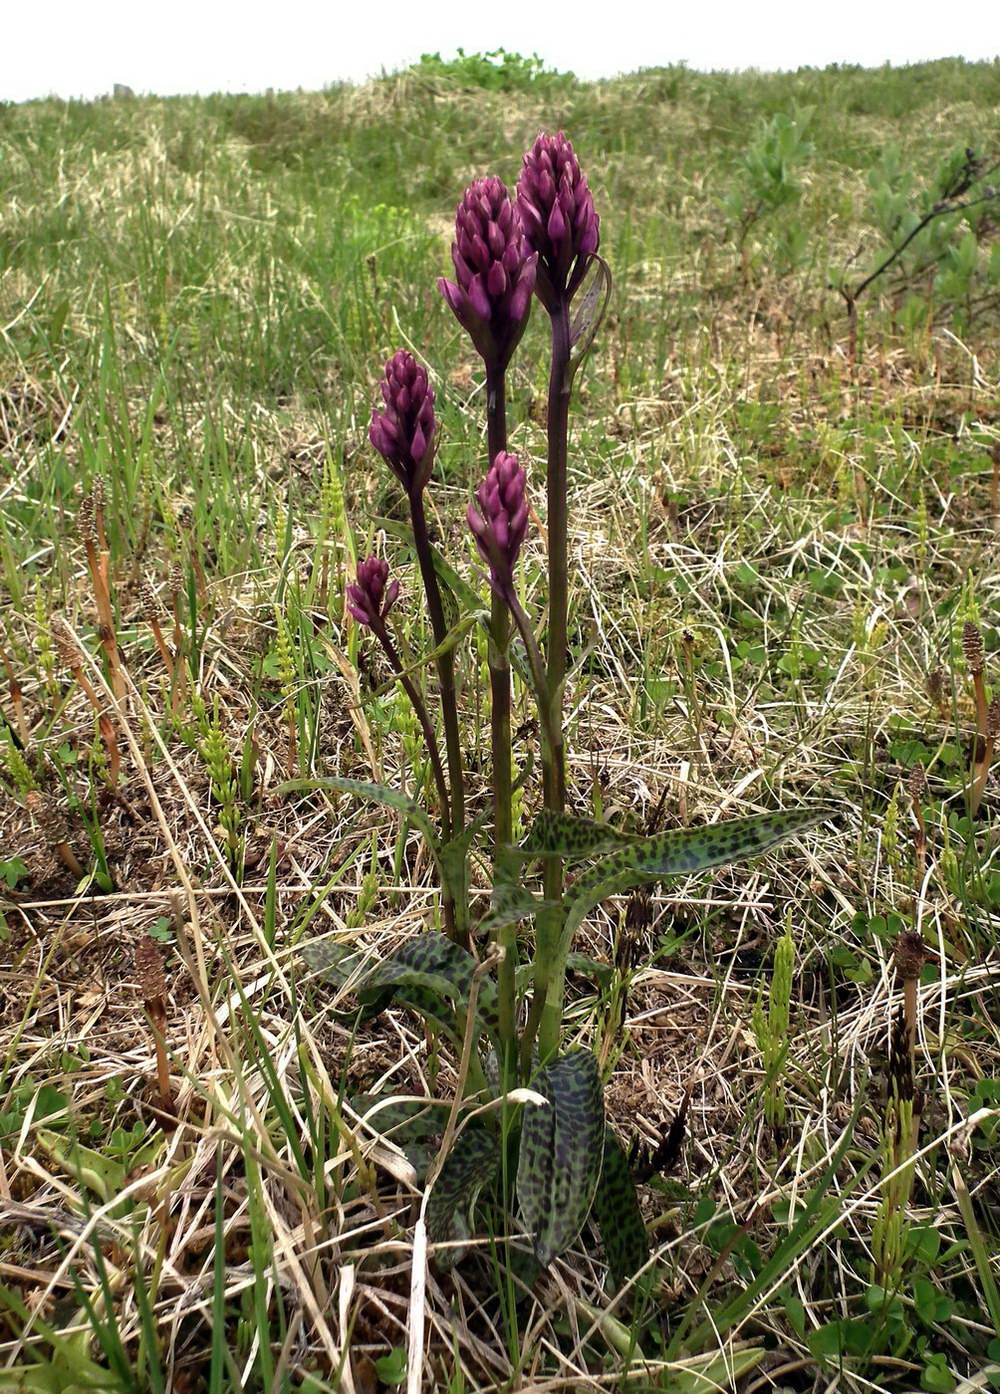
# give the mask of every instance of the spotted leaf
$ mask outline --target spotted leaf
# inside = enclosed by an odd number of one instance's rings
[[[599,1228],[612,1277],[617,1287],[623,1286],[646,1262],[649,1252],[648,1240],[633,1180],[625,1153],[613,1130],[609,1126],[605,1133],[602,1174],[593,1200],[593,1217]]]
[[[790,836],[815,825],[831,814],[829,808],[789,810],[730,820],[703,827],[675,830],[640,840],[605,857],[575,879],[566,896],[567,912],[564,923],[563,948],[567,948],[586,913],[601,901],[638,885],[681,876],[761,855]]]
[[[517,1191],[521,1213],[538,1261],[545,1268],[577,1238],[591,1209],[603,1159],[605,1119],[603,1095],[597,1061],[590,1051],[576,1048],[544,1067],[532,1081],[530,1086],[548,1100],[546,1105],[526,1106],[519,1151]]]
[[[473,1213],[480,1191],[496,1177],[500,1159],[500,1147],[496,1135],[468,1126],[456,1139],[435,1181],[427,1204],[426,1219],[428,1238],[435,1244],[448,1244],[452,1246],[438,1251],[434,1256],[439,1267],[449,1267],[460,1260],[467,1250],[467,1242],[473,1234]]]
[[[527,835],[519,846],[512,851],[524,859],[563,857],[569,860],[576,860],[632,844],[637,839],[617,831],[608,825],[590,819],[542,808],[536,816]]]

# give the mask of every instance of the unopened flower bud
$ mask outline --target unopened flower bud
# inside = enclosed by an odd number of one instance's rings
[[[526,244],[508,189],[496,176],[477,180],[466,191],[456,213],[455,239],[450,249],[457,282],[441,278],[437,285],[459,322],[467,330],[486,365],[503,372],[523,334],[530,311],[537,257]]]
[[[77,530],[80,540],[85,546],[92,547],[97,545],[97,534],[94,503],[92,495],[86,495],[81,499],[77,514]]]
[[[138,592],[138,599],[143,618],[148,622],[152,620],[158,620],[161,612],[161,606],[154,586],[148,577],[143,577],[139,583]]]
[[[358,565],[356,582],[347,587],[347,609],[361,625],[376,626],[382,624],[397,599],[399,592],[399,580],[388,581],[389,568],[387,563],[373,555]]]
[[[484,481],[476,492],[476,501],[469,504],[467,518],[479,552],[490,568],[491,585],[500,593],[513,584],[513,570],[527,531],[528,515],[525,472],[514,455],[501,451],[497,455]]]
[[[571,143],[562,132],[555,136],[540,134],[531,149],[523,158],[523,166],[518,182],[516,199],[518,214],[528,247],[537,253],[536,292],[547,310],[552,310],[562,299],[570,300],[586,274],[590,259],[599,248],[599,221],[586,177],[582,172]]]
[[[427,485],[433,466],[435,423],[434,397],[425,369],[405,350],[400,350],[386,364],[384,381],[380,384],[385,406],[383,411],[373,408],[369,436],[371,442],[410,495],[418,493]]]

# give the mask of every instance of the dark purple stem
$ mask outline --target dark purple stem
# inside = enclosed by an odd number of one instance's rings
[[[510,637],[511,613],[507,599],[491,591],[490,638],[488,657],[491,691],[491,758],[494,823],[495,867],[504,847],[513,841],[511,757],[511,675],[507,654]],[[515,925],[509,925],[497,932],[506,953],[498,968],[498,1012],[503,1082],[510,1088],[516,1083],[517,1042],[515,1009],[516,999],[517,938]],[[491,467],[499,452],[507,450],[506,387],[504,370],[486,365],[488,454]]]
[[[562,294],[550,313],[552,345],[548,400],[547,442],[548,448],[547,494],[549,602],[547,657],[547,681],[549,740],[543,767],[544,804],[548,809],[561,813],[565,805],[565,761],[562,722],[568,629],[568,424],[572,379],[569,371],[571,347],[568,298]],[[552,996],[550,978],[561,969],[554,959],[562,930],[563,863],[559,858],[546,859],[543,877],[544,896],[553,906],[538,915],[534,996],[528,1027],[522,1040],[522,1058],[531,1051],[534,1025],[539,1024],[539,1049],[543,1063],[557,1052],[560,1024],[545,1006]]]
[[[445,843],[452,837],[449,791],[437,744],[437,739],[421,695],[407,674],[384,621],[371,619],[369,626],[383,650],[392,669],[409,700],[423,732],[441,804],[442,834]],[[446,932],[451,939],[462,942],[457,936],[454,899],[447,884],[442,883],[442,906]]]

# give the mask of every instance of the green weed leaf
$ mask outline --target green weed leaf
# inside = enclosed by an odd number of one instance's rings
[[[600,1175],[604,1149],[605,1116],[602,1086],[596,1059],[590,1051],[576,1048],[544,1067],[532,1081],[530,1086],[549,1100],[548,1105],[526,1107],[520,1144],[517,1191],[521,1212],[539,1262],[545,1268],[574,1242],[589,1214]]]
[[[649,1255],[648,1241],[634,1183],[625,1153],[613,1130],[609,1126],[605,1131],[602,1173],[593,1199],[593,1215],[600,1231],[611,1274],[616,1286],[621,1287],[643,1266]]]
[[[461,1259],[467,1250],[467,1243],[473,1232],[473,1211],[480,1192],[495,1176],[499,1167],[500,1151],[498,1139],[493,1134],[470,1126],[457,1137],[434,1183],[427,1206],[426,1219],[428,1238],[435,1244],[453,1244],[457,1246],[442,1250],[434,1256],[439,1267],[450,1267]]]
[[[612,279],[609,267],[601,256],[594,254],[587,275],[591,277],[570,327],[570,344],[574,351],[568,372],[573,376],[589,351],[607,311],[612,289]]]
[[[327,777],[314,779],[288,781],[276,787],[273,793],[280,794],[302,791],[328,789],[340,792],[356,794],[371,801],[391,807],[405,815],[423,834],[436,861],[439,857],[439,845],[436,831],[430,819],[418,803],[399,791],[377,783],[341,777]]]
[[[718,1394],[722,1391],[735,1388],[737,1382],[759,1364],[767,1352],[762,1348],[747,1348],[738,1350],[728,1350],[723,1354],[710,1354],[693,1357],[673,1363],[659,1387],[665,1394]]]
[[[488,620],[490,614],[480,607],[478,612],[460,617],[439,645],[424,654],[373,692],[372,697],[378,697],[393,689],[400,677],[411,676],[430,664],[435,662],[456,647],[470,630],[477,624]]]

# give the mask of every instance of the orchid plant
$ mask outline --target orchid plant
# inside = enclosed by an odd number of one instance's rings
[[[483,360],[488,468],[468,507],[467,521],[489,584],[490,609],[430,541],[424,505],[439,437],[433,394],[425,369],[402,349],[388,362],[368,435],[407,495],[409,526],[434,642],[425,663],[436,668],[439,717],[435,723],[414,669],[405,665],[389,623],[401,589],[384,559],[363,560],[346,594],[349,613],[371,632],[410,702],[425,742],[437,798],[436,819],[401,791],[345,778],[322,781],[329,786],[379,801],[404,813],[425,838],[440,881],[442,932],[423,933],[374,966],[351,947],[321,939],[304,946],[303,957],[329,987],[354,993],[361,1018],[375,1016],[395,1000],[423,1015],[461,1053],[464,1092],[458,1129],[441,1124],[449,1106],[425,1100],[403,1105],[355,1100],[434,1177],[425,1220],[440,1263],[455,1262],[474,1234],[474,1207],[484,1190],[511,1209],[512,1189],[537,1262],[545,1266],[577,1239],[589,1215],[598,1222],[612,1275],[621,1283],[645,1261],[645,1234],[624,1151],[605,1121],[601,1075],[596,1055],[582,1047],[563,1049],[564,980],[576,933],[588,912],[607,897],[634,887],[755,856],[823,816],[815,810],[777,812],[639,838],[567,813],[564,720],[568,624],[568,428],[574,378],[599,329],[612,289],[594,200],[571,143],[563,134],[539,136],[525,157],[514,198],[498,177],[478,179],[467,189],[457,210],[452,256],[455,280],[440,279],[439,290]],[[526,466],[508,450],[506,375],[535,298],[550,320],[546,494],[548,549],[547,624],[541,632],[519,596],[516,573],[530,518]],[[467,821],[455,662],[457,649],[477,623],[487,630],[490,689],[492,801],[486,813]],[[538,713],[543,805],[519,845],[513,839],[513,796],[532,768],[513,778],[511,715],[514,679],[525,687]],[[469,924],[468,859],[490,838],[494,882],[488,909],[477,925]],[[444,1133],[449,1142],[432,1166],[426,1143]],[[527,872],[541,863],[541,895],[532,891]],[[534,920],[534,940],[522,942],[517,926]],[[567,885],[566,865],[591,862]]]

